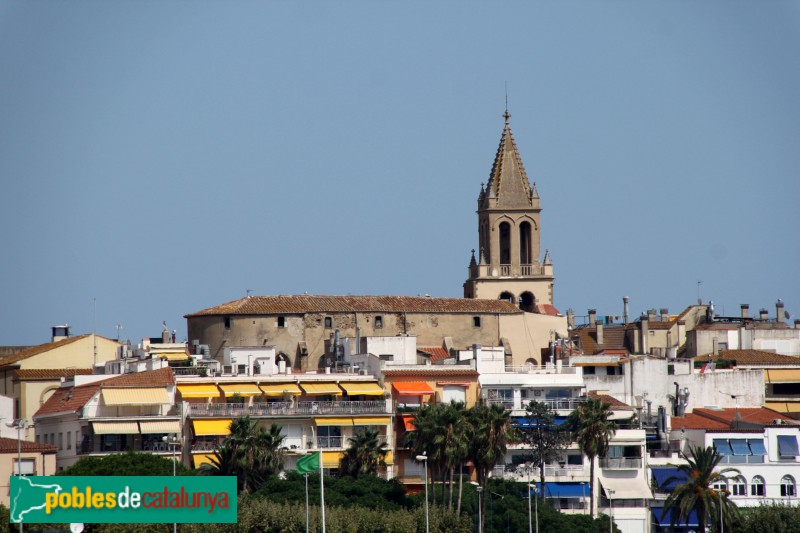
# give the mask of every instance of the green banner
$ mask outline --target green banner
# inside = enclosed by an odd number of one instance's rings
[[[79,476],[39,476],[21,477],[13,476],[10,481],[10,522],[16,523],[237,523],[237,480],[235,476],[131,476],[109,477]]]

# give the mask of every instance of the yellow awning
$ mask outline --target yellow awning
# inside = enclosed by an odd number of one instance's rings
[[[328,468],[338,468],[340,462],[344,452],[324,451],[322,453],[322,466]]]
[[[286,393],[295,396],[303,394],[300,388],[296,383],[280,383],[278,384],[263,384],[259,385],[262,392],[268,397],[281,397]]]
[[[139,427],[138,423],[134,421],[135,422],[92,422],[92,425],[95,435],[121,434],[139,434]]]
[[[330,418],[316,418],[314,419],[317,426],[354,426],[352,417],[332,417]]]
[[[154,353],[152,357],[155,358],[165,358],[169,361],[184,361],[188,359],[189,355],[185,352],[165,352],[161,353]]]
[[[256,383],[239,383],[237,384],[219,384],[219,387],[223,392],[226,397],[230,397],[236,394],[245,397],[259,396],[263,393]]]
[[[350,382],[348,383],[339,383],[340,387],[344,389],[347,394],[351,396],[356,395],[361,395],[382,396],[385,391],[377,382]]]
[[[108,406],[129,405],[158,405],[171,403],[169,397],[167,390],[162,386],[157,388],[102,388],[103,402]]]
[[[230,425],[232,421],[231,419],[215,419],[213,420],[194,420],[193,422],[194,432],[195,436],[203,436],[226,435],[230,434]]]
[[[387,451],[386,455],[384,459],[386,464],[388,465],[392,465],[394,464],[393,455],[392,451]]]
[[[342,391],[336,383],[301,383],[300,385],[306,395],[342,395]]]
[[[193,454],[192,457],[195,469],[196,469],[203,465],[207,463],[211,463],[210,457],[214,454]]]
[[[800,370],[796,369],[766,369],[765,373],[766,383],[800,383]]]
[[[197,398],[210,398],[219,397],[220,393],[219,389],[214,384],[185,384],[183,385],[178,385],[177,388],[181,395],[184,399]]]
[[[139,422],[140,429],[142,434],[177,434],[181,432],[180,422],[176,420],[162,420],[160,421],[143,421]]]
[[[800,412],[800,402],[766,402],[765,407],[781,413],[796,413]]]
[[[357,417],[353,419],[353,425],[359,426],[363,425],[365,426],[370,425],[379,426],[383,426],[391,424],[391,420],[390,417]]]

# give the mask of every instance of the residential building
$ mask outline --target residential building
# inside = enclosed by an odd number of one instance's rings
[[[42,444],[25,441],[21,441],[16,438],[0,438],[0,504],[10,508],[10,478],[16,475],[29,476],[42,476],[56,474],[56,448],[51,445]]]

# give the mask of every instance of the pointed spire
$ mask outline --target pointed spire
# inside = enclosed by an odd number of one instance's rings
[[[471,259],[469,265],[471,267],[473,267],[477,265],[475,255],[475,249],[472,249],[471,252]]]
[[[486,264],[485,258],[484,251],[483,247],[480,247],[479,258],[479,264],[484,265]]]
[[[536,182],[534,182],[532,186],[531,194],[531,198],[536,198],[536,199],[540,198],[539,195],[536,184]]]
[[[551,259],[550,257],[549,250],[546,249],[544,258],[543,263],[545,265],[551,265]]]
[[[503,115],[505,123],[500,142],[486,188],[488,198],[497,200],[492,204],[485,207],[506,207],[510,208],[531,207],[534,196],[510,127],[510,114],[506,108]]]

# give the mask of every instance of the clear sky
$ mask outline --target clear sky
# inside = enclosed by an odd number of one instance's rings
[[[556,273],[555,306],[582,314],[591,306],[601,314],[621,314],[621,296],[630,295],[632,314],[654,307],[677,312],[696,300],[699,279],[703,300],[714,299],[718,313],[738,314],[741,302],[774,311],[777,297],[795,317],[800,317],[800,175],[800,1],[712,1],[384,2],[4,0],[0,8],[0,345],[46,343],[51,325],[69,323],[75,334],[92,332],[95,300],[97,333],[133,339],[160,334],[162,319],[184,339],[185,314],[252,294],[372,294],[461,296],[471,249],[477,246],[476,199],[482,182],[487,180],[502,128],[506,83],[512,127],[525,165],[542,198],[542,247],[550,250]]]

